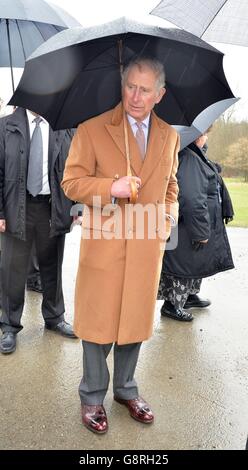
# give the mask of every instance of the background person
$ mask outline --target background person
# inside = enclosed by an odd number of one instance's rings
[[[72,202],[66,198],[60,186],[64,168],[72,136],[72,132],[68,130],[53,132],[46,121],[37,115],[22,108],[17,108],[14,113],[0,120],[0,226],[2,246],[2,311],[0,319],[0,323],[3,334],[0,340],[0,350],[3,354],[12,353],[16,347],[16,335],[22,329],[21,320],[24,303],[26,278],[32,247],[35,240],[43,290],[43,299],[41,308],[46,328],[68,337],[75,338],[72,328],[64,319],[64,303],[62,287],[62,267],[65,237],[65,233],[69,231],[72,220],[70,213]]]
[[[179,153],[179,165],[177,174],[179,189],[178,245],[176,249],[166,252],[164,257],[159,289],[158,298],[165,301],[161,309],[161,315],[181,321],[193,321],[193,315],[186,310],[193,307],[204,308],[210,305],[210,301],[206,299],[201,299],[198,295],[201,286],[202,278],[207,277],[234,267],[230,248],[224,222],[232,219],[233,214],[231,202],[229,197],[228,211],[226,206],[227,200],[226,189],[223,181],[219,174],[215,164],[207,158],[206,153],[207,132]]]

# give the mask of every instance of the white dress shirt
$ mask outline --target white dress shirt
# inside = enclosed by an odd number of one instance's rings
[[[49,125],[47,121],[43,118],[41,117],[42,121],[40,123],[40,127],[42,135],[43,149],[43,177],[42,188],[39,194],[44,194],[42,195],[50,194],[50,188],[48,174],[48,159],[49,137]],[[30,140],[31,140],[33,132],[35,128],[35,124],[34,120],[36,116],[32,114],[28,109],[27,111],[27,115],[29,126],[30,136]]]

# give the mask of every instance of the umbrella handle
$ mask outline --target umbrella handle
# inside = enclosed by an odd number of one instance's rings
[[[125,150],[126,154],[127,166],[127,176],[133,176],[132,174],[130,160],[129,144],[128,137],[127,124],[125,112],[123,109],[123,114],[124,132]],[[137,200],[138,194],[138,192],[136,182],[134,178],[131,178],[129,182],[131,194],[129,201],[131,204],[135,204]]]
[[[137,200],[138,194],[137,186],[135,180],[133,179],[132,178],[129,182],[131,193],[131,197],[130,195],[129,201],[131,204],[135,204]]]

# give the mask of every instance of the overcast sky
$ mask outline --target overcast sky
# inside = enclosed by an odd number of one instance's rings
[[[83,26],[87,26],[98,23],[102,23],[124,15],[139,19],[141,21],[147,20],[149,12],[159,3],[159,0],[64,0],[54,0],[50,3],[56,4],[64,9],[78,20]],[[240,102],[235,105],[235,115],[237,119],[244,119],[248,120],[248,85],[247,87],[248,77],[247,67],[248,61],[248,48],[221,44],[212,44],[225,53],[224,62],[224,68],[226,76],[232,90],[235,95],[241,97]],[[8,71],[0,69],[0,78],[1,82],[0,95],[7,102],[11,95],[10,77]],[[161,25],[167,25],[162,19],[150,15],[149,21]],[[16,76],[16,82],[18,82],[17,76],[20,77],[21,71],[17,71]]]

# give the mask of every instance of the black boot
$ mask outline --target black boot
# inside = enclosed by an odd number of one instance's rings
[[[162,316],[166,316],[176,320],[190,322],[188,321],[192,321],[194,317],[193,316],[191,313],[187,312],[182,309],[176,308],[173,304],[168,301],[165,301],[161,309],[161,314]]]
[[[184,306],[184,309],[195,308],[204,308],[208,307],[211,303],[208,299],[204,300],[200,298],[197,294],[192,294],[190,295],[189,295],[187,300]]]

